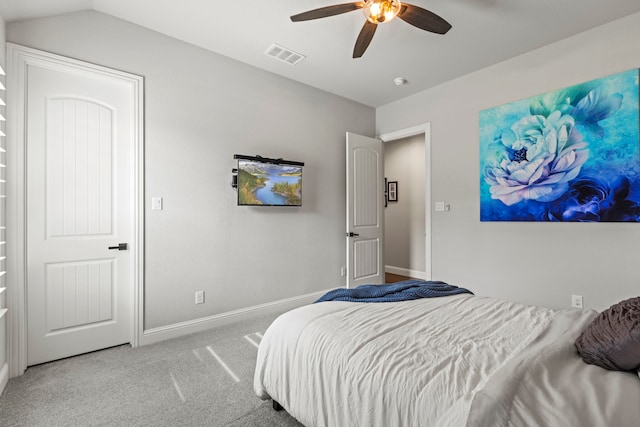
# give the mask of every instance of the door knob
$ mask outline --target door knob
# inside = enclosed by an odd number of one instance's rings
[[[359,234],[351,232],[346,233],[346,236],[349,237],[355,237],[359,236]]]
[[[120,243],[116,246],[109,246],[108,249],[111,250],[120,250],[120,251],[129,249],[128,248],[128,244],[126,243]]]

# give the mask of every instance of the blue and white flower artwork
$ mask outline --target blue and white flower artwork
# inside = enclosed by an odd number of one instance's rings
[[[639,69],[624,72],[519,101],[480,111],[480,221],[620,222],[640,222]]]

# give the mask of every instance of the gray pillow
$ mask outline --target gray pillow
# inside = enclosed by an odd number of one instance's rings
[[[640,368],[640,297],[634,297],[623,301],[600,313],[587,327],[575,342],[578,352],[586,363],[596,365],[611,370],[631,371]]]

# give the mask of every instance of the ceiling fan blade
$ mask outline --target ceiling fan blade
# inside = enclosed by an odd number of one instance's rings
[[[364,8],[364,2],[355,2],[353,3],[349,3],[329,6],[316,9],[294,15],[290,17],[291,21],[296,22],[317,19],[336,15]]]
[[[377,28],[377,24],[372,23],[367,20],[361,30],[356,41],[354,48],[353,54],[353,58],[360,58],[364,54],[370,43],[374,35]]]
[[[449,31],[452,27],[447,21],[434,13],[420,7],[412,5],[406,3],[402,3],[401,9],[397,16],[412,25],[423,30],[440,34],[444,34]]]

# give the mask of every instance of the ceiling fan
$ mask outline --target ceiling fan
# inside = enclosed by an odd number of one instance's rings
[[[364,2],[357,2],[328,6],[297,14],[290,17],[293,22],[312,20],[336,15],[356,10],[362,9],[367,19],[359,34],[354,47],[353,58],[360,58],[366,51],[375,33],[378,24],[388,22],[396,16],[408,23],[423,30],[439,34],[445,34],[452,27],[447,21],[434,13],[418,6],[402,3],[398,0],[368,0]]]

